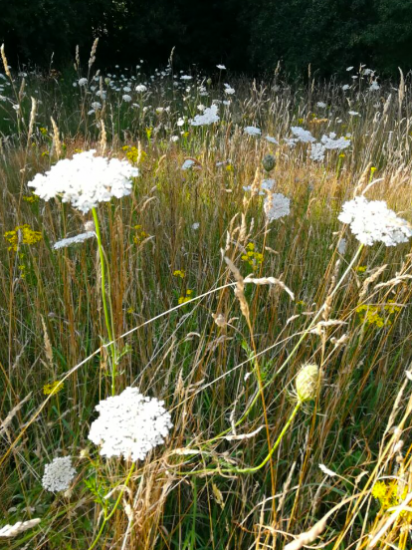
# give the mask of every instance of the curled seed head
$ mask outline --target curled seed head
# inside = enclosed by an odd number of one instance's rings
[[[321,374],[317,365],[315,364],[307,364],[302,367],[297,376],[295,381],[295,385],[298,397],[298,399],[301,403],[315,399],[322,382]]]
[[[262,161],[263,168],[264,168],[266,172],[269,172],[273,170],[275,166],[275,159],[273,155],[269,154],[266,154]]]

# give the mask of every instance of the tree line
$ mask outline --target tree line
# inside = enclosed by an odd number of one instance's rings
[[[0,42],[5,43],[9,59],[17,68],[27,64],[46,69],[52,65],[58,69],[73,60],[76,46],[80,49],[85,64],[92,41],[99,36],[99,48],[97,62],[104,66],[115,64],[133,65],[142,57],[153,67],[166,64],[173,46],[175,63],[186,69],[192,64],[205,70],[222,62],[233,71],[256,75],[273,71],[279,62],[290,74],[301,75],[305,73],[308,65],[325,76],[344,70],[346,66],[362,62],[384,74],[395,74],[399,65],[406,71],[412,67],[412,0],[86,0],[0,0]]]

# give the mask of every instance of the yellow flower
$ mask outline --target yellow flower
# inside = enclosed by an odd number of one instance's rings
[[[356,272],[362,273],[366,271],[367,267],[368,266],[358,266],[354,268]]]
[[[185,271],[183,270],[176,270],[173,272],[173,276],[180,277],[183,279],[185,276]]]
[[[23,224],[25,225],[16,226],[14,230],[5,232],[4,237],[9,242],[11,246],[8,247],[8,250],[18,251],[19,244],[33,245],[42,240],[42,236],[41,232],[32,230],[28,224]]]
[[[45,395],[49,395],[57,393],[61,390],[63,389],[63,382],[59,381],[54,381],[53,383],[44,385],[43,388],[43,394]]]
[[[29,196],[24,196],[22,197],[24,201],[30,203],[34,203],[38,201],[39,199],[40,198],[36,195],[33,195]]]

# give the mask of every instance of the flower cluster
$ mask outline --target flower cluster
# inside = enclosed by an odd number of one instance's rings
[[[42,236],[41,232],[32,230],[29,224],[23,224],[25,225],[16,226],[14,230],[9,231],[5,232],[4,237],[11,244],[8,248],[9,252],[10,250],[17,251],[20,243],[21,244],[33,245],[42,240]]]
[[[217,113],[218,107],[214,103],[210,108],[206,108],[202,115],[197,115],[189,121],[192,126],[196,126],[209,125],[218,122],[220,118]]]
[[[59,457],[54,459],[51,463],[46,465],[42,480],[42,484],[45,489],[51,492],[67,490],[76,474],[76,470],[72,467],[71,456],[68,457]]]
[[[136,233],[133,238],[133,243],[137,245],[140,245],[145,239],[149,237],[149,234],[142,229],[142,225],[135,225],[134,228],[136,232]]]
[[[256,271],[263,261],[263,254],[255,250],[255,246],[254,243],[248,243],[246,247],[247,250],[246,254],[242,255],[241,258],[244,262],[246,262],[251,266],[254,271]]]
[[[186,274],[184,270],[176,270],[173,272],[173,276],[179,277],[183,279],[184,278]]]
[[[259,136],[261,135],[261,131],[259,128],[251,126],[249,126],[244,128],[244,133],[245,133],[250,136]]]
[[[408,493],[408,487],[407,483],[402,483],[402,481],[397,479],[393,479],[386,481],[379,481],[375,483],[372,489],[372,494],[379,502],[383,511],[387,510],[390,508],[401,505]],[[410,520],[412,519],[412,513],[405,509],[400,515],[400,517]]]
[[[357,308],[356,311],[359,315],[360,322],[370,325],[376,325],[376,327],[381,328],[385,326],[390,326],[392,323],[391,317],[402,309],[395,304],[394,300],[388,300],[388,303],[384,306],[362,305]],[[382,312],[385,315],[381,315]]]
[[[64,385],[62,381],[57,381],[57,380],[49,384],[45,384],[43,387],[43,394],[46,395],[50,395],[55,394],[62,390]]]
[[[120,395],[108,397],[97,405],[96,409],[99,413],[99,417],[92,423],[88,438],[94,443],[101,446],[100,455],[108,457],[123,457],[132,461],[143,460],[150,451],[164,442],[172,426],[170,415],[164,407],[164,402],[156,399],[143,396],[137,388],[128,387]]]
[[[46,201],[52,198],[61,197],[64,202],[70,202],[73,207],[85,213],[97,206],[98,203],[110,201],[112,197],[120,198],[131,194],[132,186],[131,179],[139,175],[139,171],[124,160],[112,159],[96,156],[94,150],[73,155],[72,159],[62,159],[44,175],[39,173],[28,185],[34,189],[36,194]]]
[[[94,231],[89,231],[84,233],[76,235],[73,237],[63,239],[54,243],[53,248],[54,250],[67,247],[73,244],[79,243],[83,243],[84,241],[89,239],[95,237],[96,235]]]
[[[178,300],[178,305],[183,304],[191,301],[192,299],[193,290],[187,289],[186,291],[186,295],[184,296],[180,296]]]
[[[136,164],[138,160],[139,156],[139,151],[137,147],[126,145],[122,147],[122,150],[125,151],[126,156],[131,163]]]
[[[316,141],[316,140],[313,136],[310,131],[304,129],[298,126],[293,126],[292,128],[291,126],[291,131],[297,141],[304,143],[312,143]]]
[[[315,399],[321,387],[322,381],[322,374],[319,368],[316,364],[307,364],[302,367],[296,377],[295,382],[295,387],[299,402],[303,403]]]
[[[412,230],[407,221],[397,216],[396,213],[388,208],[385,201],[368,201],[365,197],[361,196],[343,204],[342,211],[338,217],[340,221],[350,225],[351,230],[361,244],[368,245],[372,245],[377,242],[381,242],[388,246],[396,246],[397,244],[407,242],[412,235]]]
[[[286,197],[280,193],[275,193],[273,194],[269,194],[265,199],[264,204],[264,208],[266,216],[268,222],[290,215],[290,199]]]

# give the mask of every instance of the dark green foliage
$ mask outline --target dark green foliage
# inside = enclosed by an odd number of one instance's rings
[[[59,67],[73,58],[76,45],[80,46],[84,63],[94,37],[100,37],[98,63],[107,66],[115,64],[134,65],[142,57],[152,66],[165,65],[174,45],[176,64],[186,69],[191,65],[203,68],[215,67],[216,63],[225,63],[232,70],[257,74],[274,69],[279,61],[288,72],[300,75],[306,73],[308,64],[321,74],[328,75],[344,70],[347,65],[363,62],[382,73],[395,74],[399,65],[406,71],[412,67],[412,0],[195,0],[19,0],[0,0],[0,42],[5,42],[9,58],[13,65],[30,62],[48,68],[53,54],[54,66]]]

